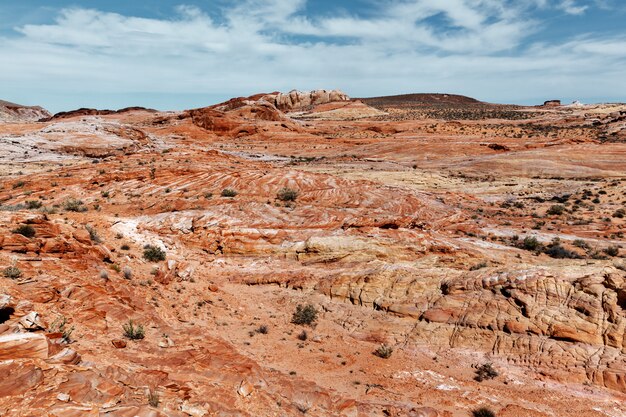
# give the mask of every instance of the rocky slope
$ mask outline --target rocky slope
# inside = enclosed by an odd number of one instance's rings
[[[259,416],[467,416],[478,407],[489,407],[499,416],[622,416],[626,411],[626,249],[624,245],[626,172],[621,105],[541,108],[490,107],[490,118],[481,120],[471,104],[388,106],[383,113],[359,101],[330,100],[288,108],[259,94],[200,109],[170,113],[134,109],[110,114],[71,114],[41,123],[0,125],[3,147],[0,209],[0,415],[13,416]],[[318,318],[310,325],[292,322],[298,304],[315,307]],[[131,338],[130,321],[143,327],[143,338]],[[428,114],[462,115],[460,119],[423,118]]]
[[[0,122],[35,122],[41,119],[45,119],[51,116],[49,112],[41,107],[37,106],[25,106],[1,100],[0,101]]]

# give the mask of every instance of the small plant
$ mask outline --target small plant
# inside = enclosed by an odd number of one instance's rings
[[[565,211],[565,207],[562,205],[553,205],[547,210],[546,214],[551,215],[560,215],[564,213]]]
[[[99,236],[95,228],[94,228],[90,225],[86,225],[85,227],[89,234],[90,238],[91,241],[95,243],[100,243],[103,241],[102,240]]]
[[[13,189],[21,188],[25,186],[25,182],[23,181],[19,181],[13,184]]]
[[[43,204],[42,203],[41,201],[37,200],[27,200],[25,203],[27,209],[32,210],[41,208]]]
[[[496,417],[496,415],[493,411],[486,407],[482,407],[472,411],[472,417]]]
[[[296,190],[286,187],[284,187],[277,192],[277,199],[284,202],[292,202],[296,200],[299,194]]]
[[[615,245],[611,246],[609,246],[603,249],[604,253],[605,253],[609,256],[614,257],[618,256],[619,252],[619,247]]]
[[[301,305],[297,305],[296,310],[293,314],[291,322],[298,325],[311,325],[316,321],[318,313],[316,309],[311,303],[305,306]]]
[[[268,326],[266,325],[261,325],[256,331],[257,333],[264,334],[268,334],[269,330]]]
[[[207,200],[212,198],[213,197],[213,193],[209,192],[205,192],[204,194],[204,198],[207,199]]]
[[[66,327],[67,323],[67,318],[64,316],[59,316],[52,324],[50,330],[54,333],[62,333],[63,339],[66,343],[70,343],[71,339],[71,335],[75,328],[73,327]]]
[[[69,198],[63,203],[63,207],[66,211],[75,212],[86,212],[88,209],[84,204],[82,200],[74,199],[76,198]]]
[[[626,210],[622,209],[618,209],[613,213],[612,217],[617,218],[624,218],[626,215]]]
[[[305,329],[302,332],[298,334],[297,338],[302,341],[306,341],[308,338],[308,334]]]
[[[124,336],[132,340],[139,340],[144,339],[145,335],[145,331],[143,325],[140,324],[136,325],[130,318],[127,323],[123,325]]]
[[[481,262],[477,264],[471,266],[469,270],[471,271],[475,271],[487,267],[487,263],[485,262]]]
[[[132,277],[132,271],[130,267],[127,266],[123,268],[123,275],[125,279],[130,280]]]
[[[522,248],[529,251],[534,251],[539,249],[541,245],[535,236],[528,236],[526,237],[525,237],[522,243]]]
[[[499,374],[493,367],[491,363],[485,363],[477,368],[475,377],[474,378],[476,381],[481,382],[484,380],[492,379],[498,376]]]
[[[16,228],[16,229],[12,230],[13,233],[18,234],[19,234],[28,238],[31,238],[35,236],[36,232],[34,228],[30,225],[21,225]]]
[[[157,408],[160,402],[160,400],[158,392],[154,390],[150,390],[148,394],[148,404],[152,407]]]
[[[21,271],[18,267],[14,266],[9,266],[4,269],[3,272],[4,277],[11,279],[17,279],[21,277],[22,276],[22,272]]]
[[[110,192],[108,191],[101,191],[101,196],[104,198],[109,198],[110,194]]]
[[[380,346],[373,352],[374,355],[384,359],[388,359],[392,354],[393,352],[393,348],[384,344]]]
[[[130,246],[128,244],[124,244],[122,245],[121,245],[120,249],[123,250],[128,251],[126,250],[130,250]]]
[[[581,257],[578,254],[567,249],[557,243],[558,244],[553,244],[548,247],[544,252],[551,257],[557,259],[577,259]]]
[[[223,197],[227,197],[232,198],[238,195],[237,191],[234,190],[229,188],[228,188],[221,190],[221,196]]]
[[[166,253],[160,248],[156,246],[152,245],[145,245],[144,250],[143,257],[147,260],[151,262],[155,262],[164,261],[166,258]]]
[[[585,241],[581,239],[575,239],[573,242],[573,246],[577,247],[582,249],[589,250],[590,248],[589,244]]]

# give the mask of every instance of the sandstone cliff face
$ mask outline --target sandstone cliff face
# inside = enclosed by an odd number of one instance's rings
[[[344,101],[348,101],[349,97],[344,93],[338,90],[323,90],[303,91],[293,90],[288,93],[275,93],[263,96],[263,99],[270,102],[282,111],[289,112],[293,112],[306,110],[312,106],[333,102]]]
[[[51,115],[48,111],[38,106],[24,106],[0,100],[0,122],[13,122],[17,123],[34,122],[43,119],[49,118]]]

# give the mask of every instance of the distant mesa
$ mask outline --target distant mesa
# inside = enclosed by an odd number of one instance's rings
[[[420,93],[418,94],[409,94],[363,98],[358,99],[369,105],[376,107],[395,107],[418,106],[449,105],[466,105],[485,104],[477,99],[461,95],[436,93]]]
[[[543,105],[545,107],[560,107],[561,105],[561,100],[547,100],[549,101],[545,101]]]
[[[50,117],[52,115],[45,109],[38,106],[26,106],[9,102],[7,101],[0,100],[0,122],[12,122],[16,123],[33,122],[37,121],[41,119]]]
[[[83,116],[99,116],[104,115],[119,114],[134,111],[144,111],[156,114],[157,110],[141,107],[136,106],[134,107],[129,107],[117,110],[101,110],[90,108],[82,108],[65,112],[60,112],[55,114],[39,121],[51,121]]]

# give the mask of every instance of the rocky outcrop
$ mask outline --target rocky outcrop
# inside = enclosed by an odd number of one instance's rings
[[[42,107],[36,106],[25,106],[0,100],[0,122],[13,122],[17,123],[34,122],[51,117],[50,113]]]
[[[346,94],[339,90],[323,90],[303,91],[293,90],[288,93],[274,93],[263,96],[263,99],[271,103],[281,111],[290,112],[303,111],[309,109],[313,106],[326,103],[351,100]]]

